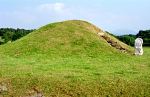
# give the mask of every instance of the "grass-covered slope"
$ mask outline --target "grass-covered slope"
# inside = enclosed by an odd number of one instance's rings
[[[129,53],[132,53],[132,48],[131,48],[99,29],[93,25],[84,21],[72,20],[74,21],[68,21],[50,24],[45,26],[14,42],[5,44],[0,46],[0,97],[41,97],[39,95],[43,95],[46,97],[144,97],[148,97],[150,94],[150,63],[149,59],[150,53],[150,48],[144,48],[144,56],[134,56]],[[127,54],[114,47],[114,45],[125,49],[129,52]]]
[[[29,55],[38,53],[39,54],[46,54],[54,57],[55,56],[68,56],[81,55],[83,56],[88,54],[91,57],[95,57],[100,54],[103,53],[107,54],[112,53],[119,52],[109,45],[108,44],[103,38],[97,35],[99,32],[107,34],[93,25],[87,22],[83,21],[71,20],[73,21],[68,21],[56,23],[53,23],[45,26],[37,30],[23,38],[17,41],[10,44],[7,44],[0,48],[4,50],[0,50],[4,53],[13,56]],[[128,47],[124,45],[123,46],[128,49]],[[113,39],[112,36],[111,39]]]

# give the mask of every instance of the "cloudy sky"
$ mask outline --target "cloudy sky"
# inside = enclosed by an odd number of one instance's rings
[[[36,29],[46,24],[59,21],[69,20],[76,19],[85,20],[90,22],[96,25],[106,31],[112,32],[114,34],[130,34],[128,33],[134,34],[138,33],[139,30],[150,29],[150,12],[149,14],[150,6],[150,0],[0,0],[0,28],[5,27],[21,28],[30,29]]]

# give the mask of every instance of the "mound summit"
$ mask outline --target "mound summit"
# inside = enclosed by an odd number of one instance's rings
[[[125,44],[121,42],[115,38],[92,24],[85,21],[77,20],[71,20],[67,21],[60,22],[54,23],[52,23],[42,27],[26,36],[14,42],[3,45],[0,48],[3,53],[13,56],[29,55],[34,54],[46,54],[50,56],[56,55],[66,57],[64,56],[81,55],[87,55],[91,57],[95,57],[100,54],[103,53],[109,54],[112,53],[131,52],[131,48]]]

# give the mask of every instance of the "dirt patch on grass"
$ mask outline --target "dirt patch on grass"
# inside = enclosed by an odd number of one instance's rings
[[[112,39],[107,35],[104,34],[106,33],[101,33],[103,32],[97,34],[104,39],[109,45],[116,49],[121,51],[122,52],[127,53],[131,52],[129,50],[121,45],[116,41]]]
[[[29,95],[25,97],[45,97],[42,92],[38,89],[34,87],[32,90],[28,91],[27,95],[28,94]]]

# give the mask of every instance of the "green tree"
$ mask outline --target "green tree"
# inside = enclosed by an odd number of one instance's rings
[[[131,34],[127,35],[117,36],[118,39],[123,42],[131,46],[134,46],[134,42],[136,38],[136,36]]]
[[[6,42],[10,41],[14,41],[32,32],[33,31],[35,30],[28,30],[22,29],[16,28],[18,29],[8,28],[0,28],[0,37],[2,38],[0,44],[6,43]],[[4,39],[4,43],[3,41]]]
[[[12,41],[12,36],[13,38],[14,33],[10,31],[6,31],[8,32],[4,33],[3,37],[5,41],[5,43],[9,41]]]
[[[150,46],[150,30],[140,30],[138,34],[135,36],[140,37],[143,39],[143,45],[146,46]]]

